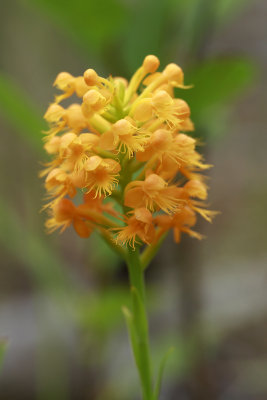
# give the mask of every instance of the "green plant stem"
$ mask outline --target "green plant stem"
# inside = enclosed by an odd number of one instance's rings
[[[127,264],[129,273],[129,278],[131,286],[132,298],[132,326],[130,334],[132,348],[141,383],[143,400],[153,400],[153,395],[151,373],[151,366],[149,342],[148,323],[145,305],[145,289],[144,274],[140,259],[139,250],[128,248]]]
[[[145,270],[153,259],[157,253],[162,243],[165,239],[167,235],[167,232],[166,232],[161,235],[159,240],[157,240],[155,244],[151,244],[150,246],[147,246],[143,252],[140,257],[141,263],[143,270]]]

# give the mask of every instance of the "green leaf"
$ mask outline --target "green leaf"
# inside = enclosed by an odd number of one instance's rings
[[[230,0],[216,0],[215,5],[216,3],[216,21],[218,25],[222,24],[236,16],[241,10],[251,2],[251,0],[234,0],[236,1]]]
[[[87,326],[88,331],[94,332],[96,337],[100,338],[102,341],[109,336],[112,330],[116,329],[121,322],[121,304],[127,304],[129,298],[128,289],[116,286],[111,288],[106,287],[102,290],[98,290],[85,295],[85,297],[81,299],[80,303],[79,310],[83,324]]]
[[[144,306],[139,293],[135,287],[132,287],[131,289],[133,308],[133,315],[138,336],[140,341],[147,337],[148,333],[148,327],[147,320],[144,308]]]
[[[7,341],[4,339],[0,339],[0,371],[1,371],[3,363],[6,350],[7,346]]]
[[[142,378],[142,382],[144,391],[148,396],[151,392],[150,369],[150,361],[148,331],[148,326],[147,319],[143,302],[140,295],[138,291],[135,287],[131,288],[132,297],[133,319],[133,324],[135,331],[135,335],[137,342],[138,355],[139,365],[138,364],[140,377]]]
[[[74,1],[58,0],[27,0],[27,3],[35,7],[39,7],[39,9],[46,12],[55,23],[60,26],[76,40],[77,42],[95,50],[102,48],[114,38],[118,35],[125,22],[125,8],[120,0],[78,0]]]
[[[216,121],[218,112],[221,115],[225,113],[225,109],[232,105],[234,100],[252,83],[256,73],[256,68],[250,61],[243,59],[233,58],[210,60],[186,73],[186,82],[195,85],[192,89],[181,92],[181,90],[177,91],[177,96],[180,96],[187,101],[191,109],[193,120],[196,124],[197,129],[206,128],[212,123],[212,120]]]
[[[139,370],[141,367],[141,360],[139,351],[138,340],[136,329],[134,325],[134,320],[133,315],[129,309],[123,305],[122,309],[126,322],[127,327],[132,349],[136,364]]]
[[[0,198],[0,213],[1,217],[0,232],[0,240],[7,250],[20,260],[33,276],[40,288],[51,291],[56,294],[73,293],[73,289],[70,278],[59,255],[50,247],[48,242],[44,238],[33,233],[25,228],[25,224],[16,213],[5,201],[4,199]]]
[[[162,1],[148,0],[147,1],[139,0],[132,3],[132,8],[130,11],[129,17],[122,44],[123,48],[123,55],[128,69],[131,73],[141,65],[144,58],[147,54],[154,54],[159,56],[162,58],[163,53],[162,48],[163,37],[166,20],[165,18],[168,12],[169,4],[167,0]]]
[[[16,132],[32,146],[34,150],[41,152],[42,150],[42,136],[41,131],[45,129],[45,124],[38,109],[36,108],[34,104],[20,87],[14,83],[12,79],[2,73],[0,75],[0,112],[16,130]]]
[[[174,347],[171,347],[165,354],[162,359],[160,364],[158,374],[155,385],[154,396],[154,400],[158,400],[159,398],[162,380],[163,375],[166,364],[169,357],[173,352],[174,351]]]

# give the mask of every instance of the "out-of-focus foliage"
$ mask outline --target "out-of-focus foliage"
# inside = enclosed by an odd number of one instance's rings
[[[4,358],[6,350],[7,344],[6,340],[0,339],[0,370],[1,372],[3,362],[4,360]]]
[[[28,3],[40,8],[41,11],[46,13],[54,22],[63,28],[65,32],[81,45],[97,52],[102,50],[118,37],[118,35],[125,26],[126,11],[122,1],[118,0],[100,0],[96,1],[92,0],[85,1],[81,0],[72,1],[68,0],[26,0]]]
[[[33,99],[30,99],[22,89],[20,89],[13,79],[1,73],[0,76],[0,111],[1,115],[8,119],[9,123],[16,129],[17,134],[22,136],[32,147],[34,151],[42,152],[42,143],[40,139],[40,132],[45,129],[45,124],[38,109],[34,104]]]
[[[37,284],[40,288],[56,293],[68,291],[71,289],[71,283],[63,266],[63,262],[60,257],[52,248],[45,239],[37,236],[36,233],[32,233],[27,227],[25,230],[25,225],[21,220],[18,214],[0,197],[0,212],[1,216],[0,233],[0,240],[5,247],[9,251],[19,258],[19,259],[29,271]]]
[[[226,122],[224,118],[225,114],[230,109],[233,102],[242,91],[246,89],[252,82],[256,73],[256,69],[254,64],[248,60],[231,58],[218,59],[208,60],[202,64],[198,64],[187,73],[186,78],[188,83],[193,83],[193,89],[183,92],[183,97],[190,105],[192,112],[192,118],[196,125],[196,135],[201,130],[201,136],[209,137],[213,139],[219,134],[227,133],[225,130]]]

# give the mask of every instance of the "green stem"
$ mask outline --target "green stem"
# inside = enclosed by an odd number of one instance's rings
[[[135,342],[131,341],[132,348],[140,379],[142,388],[142,400],[152,400],[153,396],[151,372],[151,366],[149,342],[148,323],[145,305],[145,289],[144,274],[140,259],[139,251],[136,249],[134,250],[129,247],[128,248],[127,264],[129,273],[129,278],[132,289],[132,297],[133,305],[132,303],[133,327],[133,335],[135,338]]]
[[[153,259],[157,253],[161,245],[165,239],[167,235],[167,231],[160,236],[160,237],[155,243],[150,245],[151,246],[147,246],[141,255],[140,259],[143,270],[145,270]]]
[[[142,271],[139,252],[137,249],[133,249],[129,247],[128,250],[127,264],[129,273],[130,284],[137,289],[140,295],[143,302],[145,301],[145,290],[144,275]]]

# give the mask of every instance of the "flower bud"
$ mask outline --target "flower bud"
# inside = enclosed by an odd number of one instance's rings
[[[92,89],[92,90],[87,91],[87,93],[83,96],[82,111],[85,117],[89,117],[96,112],[102,109],[106,104],[106,98],[100,94],[97,90]]]
[[[121,119],[114,124],[112,128],[113,131],[120,136],[123,135],[127,135],[135,132],[136,130],[136,129],[130,122],[125,119]]]
[[[163,73],[167,78],[170,81],[172,81],[179,85],[183,85],[184,79],[184,75],[182,69],[177,64],[171,63],[167,65],[164,70]]]
[[[153,73],[158,69],[160,62],[158,58],[156,56],[152,55],[147,55],[149,56],[146,56],[143,62],[143,67],[145,72],[148,73]]]
[[[87,69],[84,73],[84,79],[85,83],[89,86],[96,86],[99,80],[99,77],[94,69]]]
[[[167,106],[173,103],[173,99],[171,97],[167,92],[163,90],[159,90],[153,95],[152,100],[152,105],[157,109],[159,109],[165,106]]]

